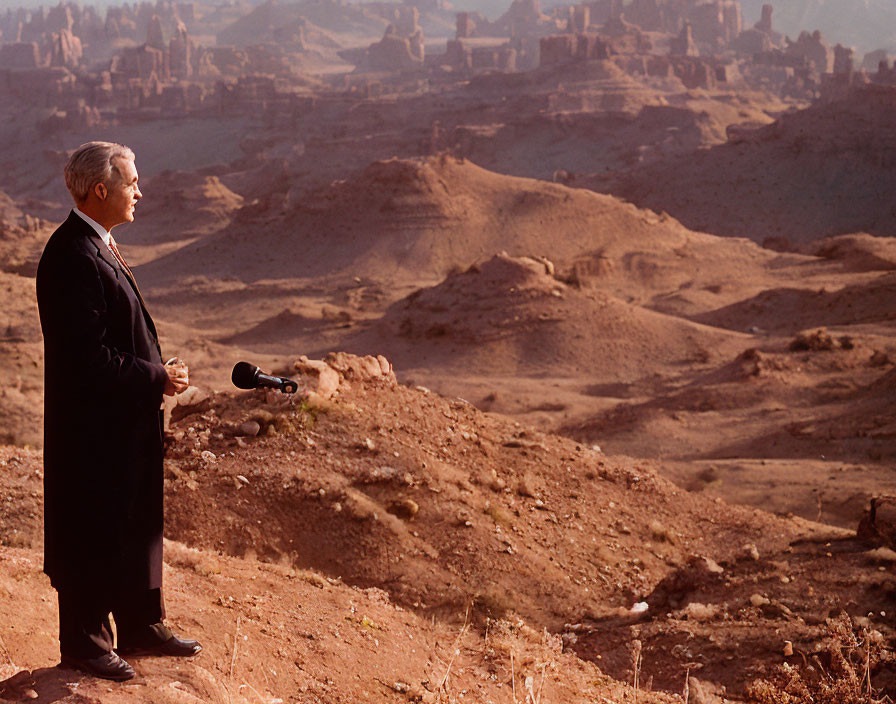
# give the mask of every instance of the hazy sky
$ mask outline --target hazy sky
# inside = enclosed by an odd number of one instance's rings
[[[795,39],[802,30],[812,31],[819,28],[827,42],[831,44],[839,43],[857,48],[859,54],[878,48],[883,48],[896,53],[896,0],[741,0],[745,26],[752,26],[759,17],[762,5],[769,1],[775,9],[774,18],[775,29]],[[494,18],[510,6],[511,0],[450,0],[457,9],[482,11],[487,17]],[[58,4],[58,0],[0,0],[0,11],[18,7],[50,7]],[[119,0],[99,0],[83,4],[103,7],[122,4]],[[558,4],[567,4],[570,0],[542,0],[543,8]],[[210,4],[231,4],[224,1],[217,2],[205,0]],[[291,0],[278,0],[288,4]],[[260,4],[261,0],[255,0],[254,4]]]

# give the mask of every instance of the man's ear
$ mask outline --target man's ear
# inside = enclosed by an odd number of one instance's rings
[[[101,200],[105,200],[108,192],[106,186],[102,183],[97,183],[94,187],[94,191],[97,196]]]

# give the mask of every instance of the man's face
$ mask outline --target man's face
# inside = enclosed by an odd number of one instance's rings
[[[113,163],[120,175],[120,180],[113,177],[112,183],[108,188],[104,205],[109,222],[114,223],[110,227],[134,220],[134,210],[137,202],[142,196],[138,186],[138,176],[134,161],[122,158],[118,158]]]

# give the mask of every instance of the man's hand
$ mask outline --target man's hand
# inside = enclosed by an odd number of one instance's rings
[[[163,393],[168,396],[173,396],[186,390],[189,386],[189,371],[187,365],[176,357],[166,362],[165,367],[168,377]]]

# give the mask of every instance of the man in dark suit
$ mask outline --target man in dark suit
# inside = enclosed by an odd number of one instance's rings
[[[175,637],[165,625],[162,594],[163,474],[162,396],[176,394],[188,387],[188,369],[182,364],[163,364],[156,330],[131,273],[111,235],[111,228],[134,220],[134,209],[141,196],[133,151],[115,143],[91,142],[76,149],[65,168],[65,182],[77,206],[48,240],[37,271],[37,294],[45,351],[45,433],[44,458],[45,546],[44,569],[58,593],[61,664],[111,680],[127,680],[136,672],[119,654],[190,656],[200,652],[200,644]],[[114,619],[118,653],[114,650],[110,613]]]

